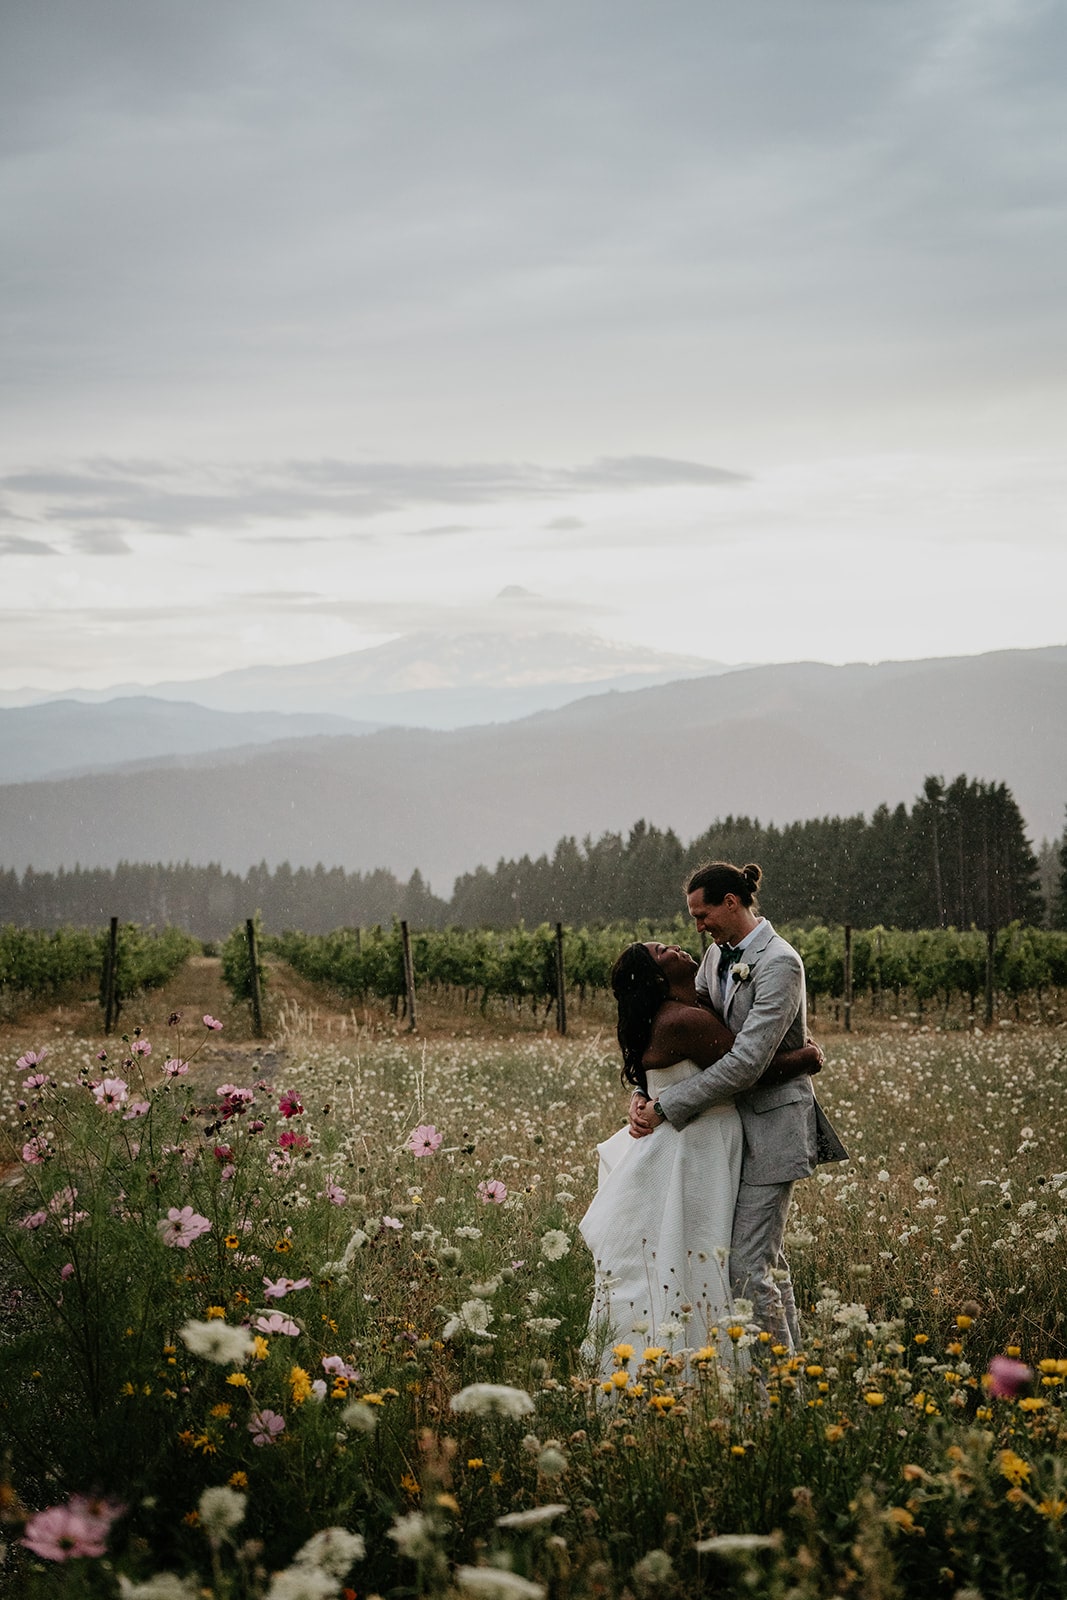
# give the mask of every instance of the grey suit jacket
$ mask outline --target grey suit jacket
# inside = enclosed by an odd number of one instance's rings
[[[772,1088],[754,1087],[780,1045],[798,1049],[807,1038],[804,970],[799,954],[763,918],[741,957],[751,970],[745,981],[734,980],[723,1017],[737,1037],[728,1055],[698,1075],[664,1089],[658,1097],[662,1112],[673,1125],[680,1128],[710,1105],[734,1099],[742,1120],[745,1144],[741,1178],[751,1184],[778,1184],[809,1176],[820,1161],[845,1159],[847,1154],[815,1100],[810,1077],[804,1076]],[[711,945],[697,973],[697,988],[721,1011],[718,978],[719,948]]]

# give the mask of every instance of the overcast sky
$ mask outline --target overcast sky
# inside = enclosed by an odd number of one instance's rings
[[[225,0],[6,0],[0,22],[0,563],[0,688],[98,686],[332,655],[419,628],[499,627],[503,615],[726,661],[873,660],[1064,643],[1067,227],[1067,7],[1038,0]],[[532,598],[501,605],[509,585]]]

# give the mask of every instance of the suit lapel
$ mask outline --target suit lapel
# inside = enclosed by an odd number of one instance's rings
[[[739,963],[747,963],[754,971],[763,952],[774,936],[774,930],[767,920],[762,919],[750,942],[740,954]],[[742,983],[735,979],[724,1007],[724,1021],[733,1010],[735,1002],[741,990],[751,990],[752,975]],[[742,1009],[746,1017],[751,1006],[751,997],[748,1002]]]

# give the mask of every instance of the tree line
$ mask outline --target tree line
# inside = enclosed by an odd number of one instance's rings
[[[760,862],[765,875],[762,908],[773,921],[903,928],[1002,927],[1014,922],[1067,926],[1067,834],[1056,848],[1059,858],[1042,891],[1037,859],[1028,842],[1021,813],[1007,785],[960,776],[948,783],[931,775],[913,805],[879,806],[871,816],[831,817],[777,825],[728,815],[685,845],[674,831],[639,821],[628,832],[560,839],[551,854],[499,861],[457,878],[450,900],[434,894],[417,869],[406,883],[385,869],[364,873],[335,868],[252,867],[245,875],[216,865],[120,863],[117,868],[0,871],[0,922],[28,927],[101,926],[111,915],[142,923],[179,926],[206,940],[221,939],[254,908],[267,931],[297,928],[314,935],[340,927],[373,927],[400,918],[419,928],[532,926],[559,921],[574,926],[670,919],[679,911],[682,883],[688,871],[707,858]]]

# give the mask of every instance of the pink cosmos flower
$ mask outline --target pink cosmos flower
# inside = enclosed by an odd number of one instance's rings
[[[988,1389],[993,1396],[1004,1398],[1013,1398],[1034,1378],[1033,1370],[1023,1362],[1004,1356],[998,1356],[992,1358],[989,1364],[987,1375]]]
[[[30,1165],[42,1164],[52,1154],[46,1138],[42,1134],[33,1137],[24,1144],[21,1151],[22,1160]]]
[[[351,1366],[340,1355],[332,1355],[321,1358],[321,1364],[324,1370],[333,1377],[342,1376],[351,1381],[358,1381],[360,1377],[359,1371]]]
[[[477,1190],[478,1197],[486,1204],[501,1204],[507,1199],[507,1189],[505,1184],[498,1180],[486,1180],[479,1183]]]
[[[311,1280],[306,1277],[296,1280],[280,1276],[275,1282],[268,1277],[263,1277],[265,1299],[281,1299],[290,1293],[310,1286]]]
[[[297,1336],[301,1331],[298,1325],[290,1318],[279,1312],[272,1312],[255,1318],[252,1326],[264,1335],[278,1335]]]
[[[67,1185],[52,1196],[48,1204],[49,1211],[58,1217],[61,1227],[66,1231],[87,1218],[88,1214],[85,1210],[78,1211],[75,1207],[78,1191],[74,1186]]]
[[[216,1145],[213,1150],[213,1154],[216,1161],[223,1163],[230,1162],[233,1158],[234,1152],[232,1147],[227,1145]]]
[[[220,1115],[223,1121],[227,1121],[236,1116],[243,1114],[254,1099],[253,1090],[230,1084],[219,1085],[216,1092],[220,1097]]]
[[[322,1197],[327,1198],[329,1202],[339,1206],[344,1205],[347,1199],[346,1192],[332,1181],[327,1181],[326,1188],[322,1193]]]
[[[28,1230],[35,1230],[47,1222],[49,1214],[48,1211],[42,1209],[20,1219],[18,1225]]]
[[[47,1046],[36,1051],[32,1050],[28,1051],[22,1056],[17,1059],[16,1066],[17,1070],[29,1072],[30,1070],[39,1066],[49,1053]]]
[[[40,1558],[59,1562],[84,1556],[99,1557],[106,1553],[107,1525],[78,1508],[72,1501],[69,1505],[55,1506],[35,1514],[29,1519],[21,1542]]]
[[[163,1071],[166,1076],[173,1078],[179,1075],[187,1074],[189,1070],[189,1063],[179,1058],[170,1058],[164,1064]]]
[[[400,1219],[387,1215],[383,1215],[382,1220],[383,1227],[397,1231],[403,1231],[403,1224]]]
[[[164,1244],[170,1247],[187,1248],[200,1236],[210,1230],[211,1224],[208,1219],[195,1213],[192,1206],[188,1205],[180,1209],[173,1207],[169,1209],[167,1217],[157,1222],[157,1228],[161,1235]]]
[[[23,1089],[30,1090],[41,1088],[47,1085],[49,1080],[47,1074],[43,1073],[34,1073],[27,1077],[23,1083]]]
[[[66,1281],[74,1274],[75,1269],[73,1263],[68,1262],[61,1268],[60,1273],[61,1280]]]
[[[316,1401],[320,1403],[325,1400],[327,1392],[327,1385],[325,1381],[321,1379],[317,1379],[312,1382],[311,1387],[312,1393]]]
[[[145,1056],[151,1055],[152,1047],[149,1041],[142,1039],[136,1039],[131,1046],[131,1054]]]
[[[286,1131],[279,1136],[278,1143],[282,1149],[300,1149],[310,1146],[310,1139],[307,1135]]]
[[[96,1053],[95,1059],[102,1062],[106,1061],[108,1058],[108,1053],[106,1049],[103,1048]]]
[[[105,1078],[102,1082],[94,1087],[93,1093],[98,1105],[108,1111],[113,1111],[128,1100],[128,1085],[124,1080],[116,1078]]]
[[[411,1133],[406,1141],[407,1147],[415,1156],[422,1157],[432,1154],[443,1144],[443,1136],[434,1125],[423,1124],[416,1127]]]
[[[123,1120],[133,1120],[147,1115],[151,1108],[150,1102],[146,1100],[130,1102],[128,1108],[124,1113]]]
[[[247,1426],[253,1437],[252,1443],[259,1446],[270,1445],[285,1428],[284,1418],[268,1409],[253,1414]]]
[[[279,1097],[278,1108],[281,1115],[287,1119],[297,1115],[303,1114],[304,1109],[296,1091],[286,1091]]]
[[[209,1014],[205,1014],[203,1017],[204,1026],[211,1031],[221,1031],[223,1027],[223,1023]]]

